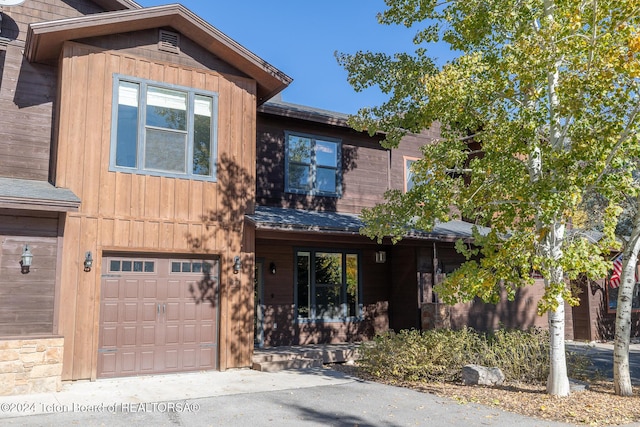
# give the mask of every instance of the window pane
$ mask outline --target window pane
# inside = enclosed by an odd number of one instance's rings
[[[131,272],[132,270],[132,262],[130,261],[122,261],[122,271],[125,272]]]
[[[318,168],[316,173],[317,175],[317,188],[319,191],[330,192],[337,192],[336,183],[336,169]]]
[[[143,270],[143,262],[141,261],[134,261],[133,266],[133,271],[136,272],[142,272]]]
[[[144,271],[147,272],[154,272],[154,266],[155,266],[154,262],[145,262],[144,265]]]
[[[213,101],[211,97],[197,96],[195,97],[194,136],[193,173],[199,175],[211,175],[210,162],[211,164],[211,144],[212,140],[211,136],[212,110]]]
[[[333,142],[324,141],[316,140],[315,150],[316,156],[316,164],[320,166],[324,166],[337,167],[338,163],[338,144]]]
[[[358,279],[358,258],[357,254],[346,254],[346,282],[347,290],[346,288],[347,304],[347,316],[358,316],[358,290],[359,286]]]
[[[145,147],[145,169],[172,172],[186,173],[186,159],[187,135],[182,133],[152,129],[147,129]]]
[[[139,85],[137,84],[123,81],[119,83],[118,94],[116,158],[116,165],[126,167],[137,167],[137,161],[138,121],[138,107]]]
[[[172,262],[171,267],[171,272],[176,273],[182,272],[181,271],[181,263],[179,262]]]
[[[316,286],[316,302],[315,311],[316,318],[335,318],[340,316],[340,296],[341,286]]]
[[[307,252],[298,252],[297,259],[297,295],[298,317],[304,318],[308,318],[310,314],[310,294],[309,290],[310,282],[310,254]]]
[[[309,164],[311,157],[310,155],[311,139],[293,135],[289,136],[288,147],[288,157],[289,161],[300,163],[305,163]]]
[[[192,264],[192,272],[195,273],[200,273],[203,271],[202,268],[202,263],[200,262],[195,262],[193,263]]]
[[[147,92],[147,100],[146,123],[149,126],[180,130],[186,130],[186,126],[187,94],[182,92],[154,87],[148,87]]]
[[[406,185],[406,190],[408,191],[412,189],[414,185],[414,172],[412,168],[413,163],[415,163],[415,160],[411,160],[407,159],[405,163]]]
[[[311,190],[310,175],[310,167],[301,165],[289,165],[289,172],[288,176],[289,182],[289,188],[307,190]]]
[[[316,284],[342,284],[342,254],[338,253],[325,253],[317,252],[315,259],[315,264]]]
[[[191,272],[191,263],[189,262],[183,262],[182,265],[182,272]]]
[[[120,261],[116,261],[112,260],[111,262],[110,260],[110,271],[115,272],[121,271],[120,270]]]

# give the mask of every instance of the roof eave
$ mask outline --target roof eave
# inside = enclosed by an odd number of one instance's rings
[[[257,104],[265,102],[288,86],[293,79],[227,36],[180,4],[172,4],[163,6],[125,10],[88,15],[80,17],[31,24],[28,30],[25,49],[25,56],[29,62],[51,62],[57,59],[65,41],[155,28],[170,27],[199,44],[210,52],[243,72],[257,82],[258,90]]]

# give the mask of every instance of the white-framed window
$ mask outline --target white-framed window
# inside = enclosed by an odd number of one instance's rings
[[[341,197],[342,176],[341,167],[341,141],[337,139],[290,132],[285,132],[285,192],[336,197]]]
[[[404,156],[404,191],[406,192],[412,189],[415,183],[414,176],[415,176],[414,171],[412,167],[415,162],[419,160],[418,158],[414,157],[408,157]]]
[[[166,84],[120,75],[113,75],[113,100],[110,170],[124,172],[205,180],[216,180],[215,164],[217,147],[217,109],[218,97],[216,93],[197,90],[190,88]]]
[[[361,318],[362,304],[359,253],[354,251],[347,251],[320,249],[298,249],[296,253],[296,299],[297,319],[302,320],[341,320],[347,318]]]

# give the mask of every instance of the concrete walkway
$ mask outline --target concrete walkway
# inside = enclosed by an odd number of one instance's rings
[[[403,388],[363,381],[328,368],[316,368],[269,373],[244,369],[111,379],[65,383],[61,392],[18,396],[0,397],[0,425],[39,426],[80,425],[84,427],[97,426],[275,426],[450,426],[559,427],[567,424],[538,420],[475,404],[462,404],[454,400]],[[602,344],[567,343],[577,351],[584,351],[601,361],[603,367],[612,360],[612,345]],[[631,351],[630,361],[639,370],[632,369],[632,378],[640,380],[640,345],[633,345]]]

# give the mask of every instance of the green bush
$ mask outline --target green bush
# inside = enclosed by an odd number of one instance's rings
[[[478,333],[469,327],[459,330],[431,330],[422,332],[415,330],[404,330],[397,333],[390,332],[378,336],[371,342],[363,344],[360,350],[362,356],[360,363],[363,370],[369,374],[388,381],[433,381],[444,382],[459,381],[462,367],[467,364],[477,364],[490,367],[499,367],[508,380],[533,383],[546,381],[549,370],[549,332],[541,329],[531,329],[526,331],[501,329],[489,334]],[[574,366],[583,371],[587,367],[588,359],[569,353],[568,358],[570,375]]]

